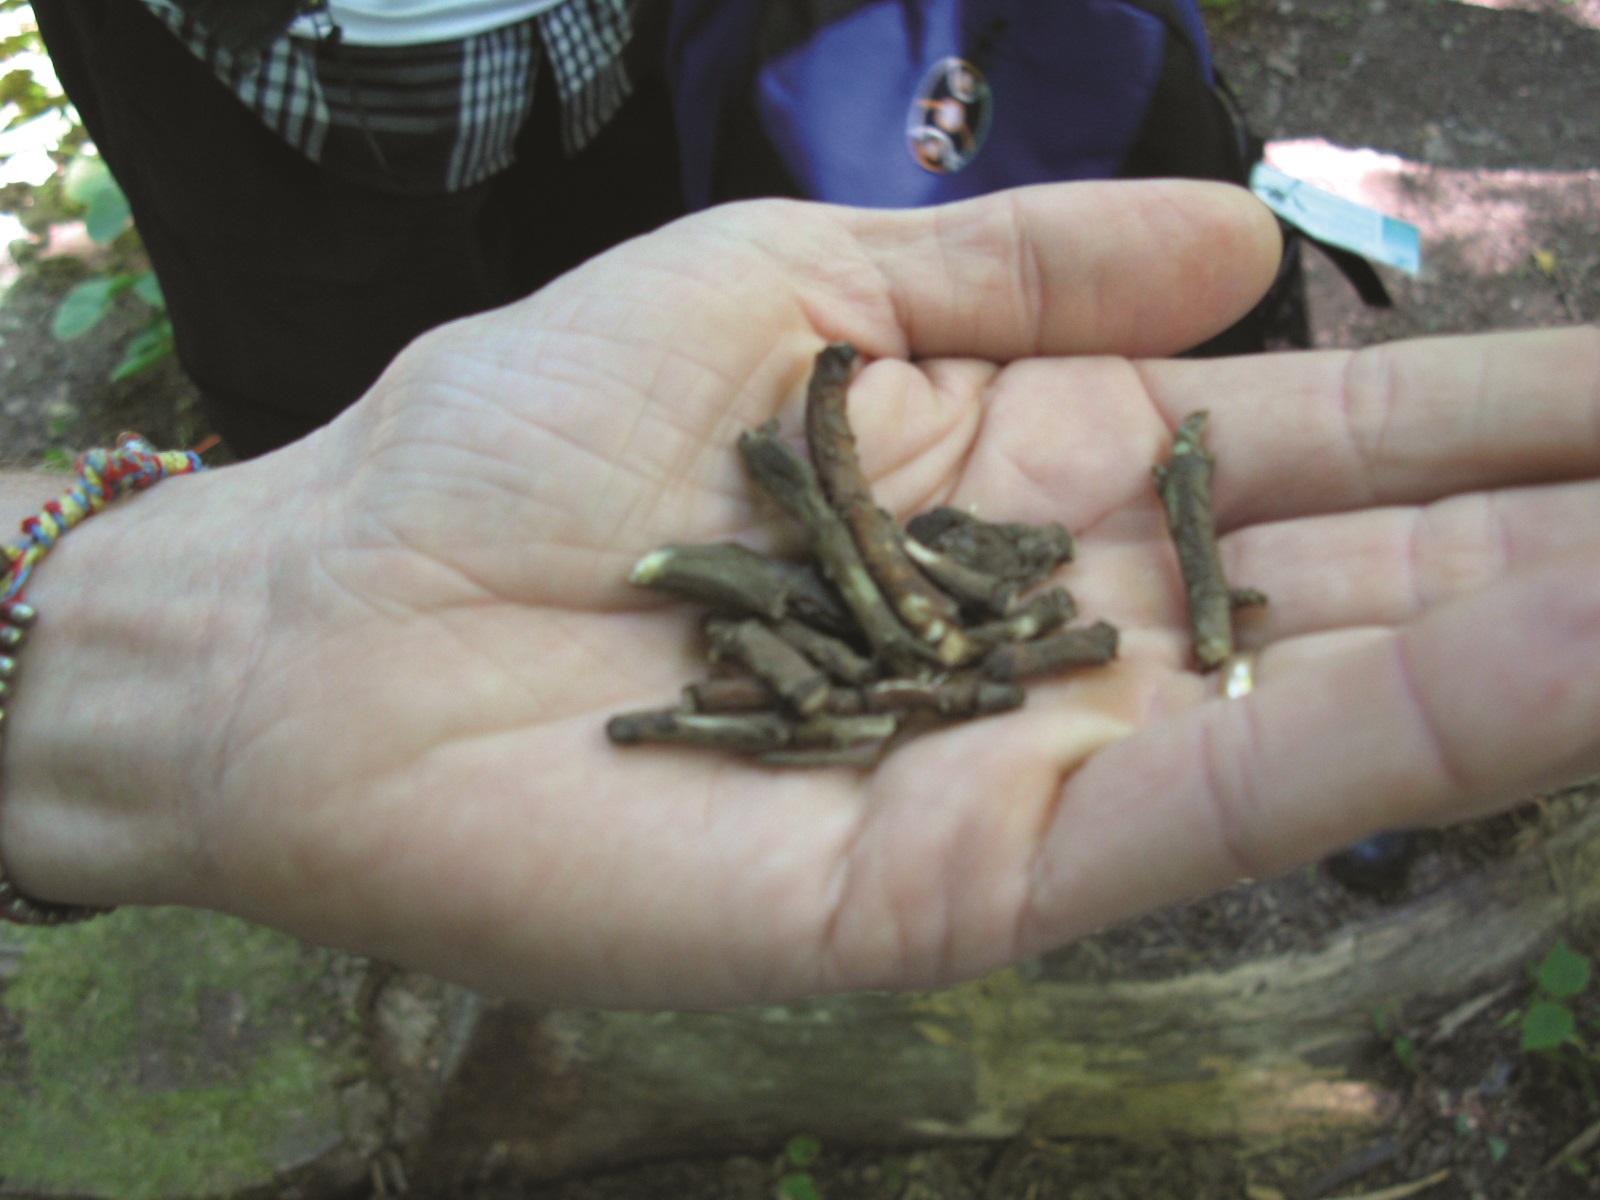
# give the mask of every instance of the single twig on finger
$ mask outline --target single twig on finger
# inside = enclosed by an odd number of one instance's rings
[[[806,396],[806,429],[809,452],[825,495],[848,527],[866,567],[901,620],[927,642],[938,647],[939,659],[949,666],[966,659],[968,651],[957,602],[943,592],[912,562],[903,544],[903,531],[892,516],[877,506],[860,465],[846,409],[848,383],[856,353],[851,346],[837,342],[824,348],[817,356]]]
[[[1234,645],[1232,614],[1236,606],[1265,603],[1267,597],[1253,589],[1231,589],[1225,575],[1217,542],[1212,502],[1213,458],[1201,441],[1208,411],[1198,409],[1179,424],[1167,463],[1152,468],[1155,484],[1163,503],[1183,582],[1193,652],[1202,669],[1213,669],[1232,654]]]

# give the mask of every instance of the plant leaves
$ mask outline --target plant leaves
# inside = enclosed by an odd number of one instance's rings
[[[103,160],[93,156],[80,154],[69,163],[63,178],[63,191],[69,200],[84,207],[86,233],[97,244],[105,244],[115,239],[128,225],[131,219],[127,200]]]
[[[120,288],[115,277],[97,277],[80,282],[65,294],[55,310],[52,322],[52,331],[57,340],[66,341],[82,336],[94,328],[110,310],[112,299]]]
[[[118,382],[147,369],[171,355],[173,349],[172,328],[169,320],[162,318],[131,338],[126,346],[121,360],[110,375],[111,381]]]
[[[63,174],[62,189],[67,198],[76,204],[87,206],[95,192],[111,179],[109,169],[99,157],[80,153],[69,162]]]
[[[820,1200],[820,1194],[816,1186],[814,1178],[807,1172],[798,1172],[785,1175],[780,1179],[777,1190],[780,1200]]]
[[[1560,999],[1574,997],[1585,990],[1590,980],[1591,966],[1587,958],[1573,948],[1564,939],[1557,942],[1533,970],[1533,978],[1538,987],[1551,998]]]
[[[1531,1004],[1520,1020],[1521,1031],[1520,1048],[1523,1052],[1557,1050],[1575,1031],[1575,1018],[1573,1012],[1564,1005],[1548,1000],[1541,1000]]]
[[[166,307],[164,296],[154,272],[147,270],[136,277],[131,286],[132,291],[142,300],[153,307],[165,311]]]
[[[790,1138],[785,1146],[784,1154],[787,1161],[792,1167],[801,1168],[809,1166],[820,1155],[822,1148],[820,1140],[813,1135],[801,1133]]]
[[[85,214],[85,230],[92,241],[97,244],[106,244],[114,240],[128,227],[131,221],[131,212],[125,196],[108,174],[104,186],[93,192],[88,201]]]

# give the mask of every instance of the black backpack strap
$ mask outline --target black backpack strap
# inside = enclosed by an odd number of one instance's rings
[[[1349,282],[1366,305],[1377,308],[1389,308],[1393,306],[1393,299],[1383,281],[1369,260],[1353,252],[1318,239],[1300,230],[1295,230],[1299,238],[1316,247]]]

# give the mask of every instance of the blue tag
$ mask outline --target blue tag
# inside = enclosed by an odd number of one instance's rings
[[[1250,177],[1250,189],[1281,218],[1313,237],[1414,275],[1420,271],[1420,233],[1417,227],[1341,197],[1279,171],[1263,162],[1256,165]]]

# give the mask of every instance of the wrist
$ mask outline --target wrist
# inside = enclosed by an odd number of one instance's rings
[[[39,614],[21,650],[0,753],[0,858],[17,889],[40,901],[108,906],[129,903],[201,903],[214,881],[207,809],[221,773],[219,734],[264,623],[267,579],[272,562],[270,530],[281,514],[267,485],[274,473],[256,463],[174,479],[112,504],[65,534],[35,570],[24,597]],[[32,512],[64,491],[67,480],[32,476],[28,485],[48,485],[32,500]],[[7,511],[7,536],[19,522]]]

